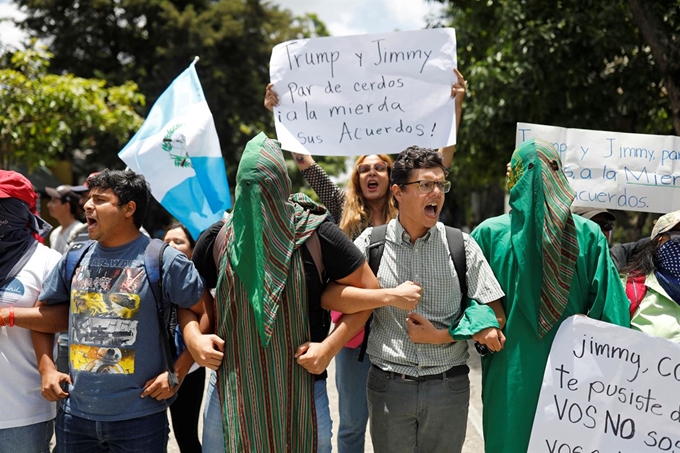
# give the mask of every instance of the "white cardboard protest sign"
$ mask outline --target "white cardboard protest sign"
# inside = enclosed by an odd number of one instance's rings
[[[632,330],[581,316],[573,316],[562,323],[554,340],[546,367],[528,451],[534,453],[637,453],[680,452],[680,344]]]
[[[274,47],[270,63],[270,78],[280,102],[274,111],[277,136],[285,150],[316,155],[355,155],[399,152],[411,145],[436,148],[455,144],[455,102],[451,95],[451,85],[457,80],[453,70],[457,66],[455,33],[453,29],[442,28],[414,31],[341,37],[329,37],[288,41]]]
[[[516,145],[531,138],[541,138],[552,143],[559,152],[565,173],[577,195],[573,205],[661,213],[667,213],[680,209],[680,137],[574,129],[526,123],[517,123]]]

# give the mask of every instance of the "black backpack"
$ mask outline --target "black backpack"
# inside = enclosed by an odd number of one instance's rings
[[[170,313],[163,311],[162,274],[163,254],[168,244],[158,239],[152,239],[147,246],[144,253],[144,265],[148,281],[156,303],[159,327],[162,337],[166,359],[167,370],[169,374],[168,378],[169,384],[173,387],[179,383],[174,369],[174,358],[177,354],[174,339],[177,322],[176,307],[170,303]],[[97,242],[90,240],[85,242],[75,242],[66,253],[66,283],[70,286],[76,270],[85,253]]]
[[[461,230],[453,227],[445,226],[447,243],[449,248],[450,256],[457,274],[462,295],[461,306],[461,312],[458,319],[462,318],[465,308],[465,304],[463,302],[467,296],[467,289],[466,272],[467,270],[463,235]],[[371,239],[368,249],[368,258],[369,266],[377,278],[379,268],[385,245],[385,239],[387,228],[387,224],[372,228]],[[363,340],[360,351],[359,361],[363,362],[368,344],[368,339],[370,332],[370,327],[373,316],[372,313],[365,326],[365,331]]]

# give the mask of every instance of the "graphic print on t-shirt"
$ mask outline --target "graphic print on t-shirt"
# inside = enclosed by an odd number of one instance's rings
[[[6,283],[0,287],[0,295],[2,299],[5,299],[5,296],[15,296],[12,298],[16,299],[24,295],[25,291],[24,285],[22,283],[18,278],[14,277],[14,278]]]
[[[72,369],[83,372],[117,374],[134,374],[135,344],[138,330],[138,318],[140,311],[140,297],[138,293],[146,275],[143,267],[105,267],[111,261],[99,259],[96,263],[99,267],[81,266],[73,279],[71,295],[71,329],[70,362]],[[118,260],[115,264],[123,265],[132,263],[123,263]]]

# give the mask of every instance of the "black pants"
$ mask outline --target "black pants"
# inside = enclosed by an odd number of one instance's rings
[[[204,393],[205,381],[205,368],[201,367],[194,372],[187,375],[184,380],[177,394],[177,398],[170,407],[173,430],[181,453],[201,453],[201,446],[198,435],[198,423],[200,415],[200,409]]]

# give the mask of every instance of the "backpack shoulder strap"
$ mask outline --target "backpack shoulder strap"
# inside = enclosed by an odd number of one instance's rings
[[[213,259],[215,263],[216,268],[219,273],[220,262],[226,248],[226,221],[218,232],[213,243],[213,247],[212,251],[213,255]]]
[[[461,229],[446,226],[446,236],[451,258],[458,277],[460,289],[463,299],[467,296],[467,291],[468,293],[466,274],[467,270],[466,263],[466,259],[464,243],[464,239]]]
[[[65,275],[66,279],[66,283],[70,288],[73,277],[77,268],[86,252],[94,245],[95,241],[89,240],[88,241],[75,243],[66,251],[66,270]]]
[[[320,281],[322,285],[325,283],[325,266],[323,262],[321,246],[319,236],[315,230],[310,236],[304,243],[310,253],[313,260],[319,276]]]
[[[375,276],[377,277],[379,267],[385,246],[385,240],[387,228],[387,224],[376,227],[373,227],[371,233],[371,239],[368,248],[368,259],[369,265]]]
[[[162,280],[163,254],[168,244],[158,239],[152,239],[147,246],[144,253],[144,265],[147,277],[156,303],[158,323],[163,345],[168,373],[168,381],[171,387],[178,385],[178,379],[174,370],[174,362],[172,348],[172,344],[170,340],[169,330],[175,329],[167,326],[172,323],[172,312],[167,318],[167,323],[162,304],[163,299]]]
[[[372,228],[370,242],[368,248],[368,262],[372,271],[377,278],[379,268],[385,246],[385,241],[387,228],[387,224]],[[363,340],[360,349],[358,361],[362,362],[365,356],[368,343],[368,338],[370,333],[373,314],[371,314],[365,325]]]
[[[163,253],[168,244],[158,239],[152,239],[147,246],[144,253],[144,264],[147,276],[150,284],[151,290],[154,296],[158,310],[162,310],[162,302],[163,298],[162,293],[162,273]]]

